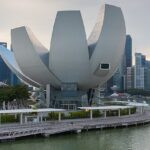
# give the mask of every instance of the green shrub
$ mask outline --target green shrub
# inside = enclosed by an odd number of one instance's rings
[[[107,116],[118,116],[118,110],[109,110],[111,111],[107,111]],[[120,114],[121,116],[125,115],[129,115],[129,109],[127,108],[128,109],[124,109],[120,110]],[[132,114],[136,113],[136,108],[132,108],[130,109],[131,113]]]
[[[52,112],[48,114],[48,118],[51,120],[58,120],[58,113],[54,112]]]
[[[136,107],[132,108],[131,109],[131,114],[137,113],[136,112]]]
[[[73,119],[84,118],[88,118],[90,116],[89,111],[77,111],[75,112],[70,112],[70,117],[68,118]]]
[[[59,114],[58,112],[53,112],[49,113],[47,118],[45,119],[50,120],[58,120]],[[62,112],[61,114],[61,118],[64,118],[64,114]]]
[[[120,114],[123,115],[128,115],[129,113],[129,109],[124,109],[120,111]]]
[[[19,122],[19,117],[18,114],[16,119],[15,116],[16,115],[10,115],[6,114],[8,115],[1,115],[1,123],[12,123]]]
[[[93,117],[97,118],[98,117],[102,116],[101,112],[98,110],[94,110],[93,113]]]
[[[111,110],[113,111],[109,110],[111,111],[107,111],[107,116],[117,116],[118,115],[118,111],[116,110]]]
[[[64,119],[75,119],[86,118],[90,118],[90,112],[89,110],[87,111],[82,110],[78,111],[68,112],[67,114],[63,113],[61,113],[61,118]],[[58,120],[58,117],[59,113],[57,112],[52,112],[48,114],[48,117],[46,117],[46,120]],[[118,116],[118,110],[113,110],[111,111],[107,111],[107,116]],[[102,115],[102,113],[98,110],[93,110],[93,118],[101,117]],[[123,115],[128,115],[129,113],[129,109],[124,109],[120,111],[120,114]],[[131,108],[131,114],[134,114],[136,112],[136,108]]]

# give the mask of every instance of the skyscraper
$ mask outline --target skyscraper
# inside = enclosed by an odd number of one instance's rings
[[[120,61],[120,66],[119,64],[118,69],[114,75],[110,80],[111,80],[113,81],[108,83],[112,83],[112,85],[110,86],[116,85],[117,85],[117,86],[120,90],[124,90],[127,89],[127,67],[132,67],[132,39],[130,35],[126,35],[126,41],[125,46],[124,53],[121,63]],[[111,85],[109,84],[108,84],[109,86]]]
[[[0,80],[1,82],[5,82],[6,84],[10,84],[11,82],[11,71],[10,70],[5,63],[1,57],[0,55]],[[7,43],[5,42],[0,42],[0,45],[4,45],[2,46],[7,47]]]
[[[148,91],[150,91],[150,69],[149,68],[145,68],[144,75],[144,85],[145,83],[144,87],[146,87],[144,89]]]
[[[150,61],[146,60],[146,68],[150,69]]]
[[[145,62],[145,56],[140,53],[135,53],[135,86],[134,87],[138,89],[144,89],[144,76]]]
[[[127,87],[126,85],[127,91],[129,89],[133,89],[134,87],[134,67],[127,67],[127,78],[126,76]]]
[[[132,39],[130,35],[127,35],[126,38],[125,51],[125,56],[124,54],[125,60],[125,64],[126,68],[129,67],[133,66],[132,65]]]
[[[145,79],[144,78],[145,85],[145,90],[150,91],[150,61],[146,60],[145,61],[145,73],[144,71],[145,75],[144,77]]]
[[[124,84],[123,86],[124,88],[125,91],[128,87],[127,86],[127,81],[128,83],[127,79],[128,81],[127,76],[127,69],[128,67],[132,67],[132,39],[130,35],[126,35],[125,51],[125,53],[123,59],[123,74],[124,74],[123,78],[124,82],[123,81]]]
[[[18,77],[17,77],[15,73],[11,72],[11,86],[14,86],[19,84],[22,83]],[[11,44],[11,51],[13,51],[12,46]]]
[[[17,85],[21,83],[20,79],[12,72],[11,73],[11,86],[13,86]]]

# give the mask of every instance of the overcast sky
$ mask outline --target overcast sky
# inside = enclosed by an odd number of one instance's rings
[[[52,30],[56,14],[58,10],[81,10],[87,35],[88,37],[93,27],[97,17],[98,10],[100,6],[103,2],[121,7],[123,11],[125,18],[126,23],[127,33],[131,35],[133,39],[133,52],[141,52],[147,55],[150,60],[150,0],[0,0],[0,41],[6,41],[10,45],[10,29],[24,25],[30,27],[33,32],[42,43],[48,48],[49,48]]]

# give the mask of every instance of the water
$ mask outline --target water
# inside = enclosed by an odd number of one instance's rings
[[[135,127],[119,129],[110,129],[99,131],[94,131],[84,132],[80,134],[68,134],[62,135],[52,136],[48,138],[37,137],[22,139],[12,142],[4,143],[0,143],[0,150],[150,150],[150,125],[146,125],[146,126]]]

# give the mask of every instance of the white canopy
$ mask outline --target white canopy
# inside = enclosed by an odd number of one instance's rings
[[[62,109],[57,109],[51,108],[48,108],[44,109],[21,109],[7,110],[0,110],[0,114],[18,114],[29,113],[38,112],[36,113],[41,113],[56,112],[63,112],[66,110]]]
[[[121,101],[115,100],[117,101],[110,101],[109,103],[123,104],[129,106],[142,107],[148,107],[149,105],[150,104],[144,103],[133,102],[127,101]]]
[[[131,102],[128,103],[129,106],[142,107],[148,107],[150,105],[146,103]]]
[[[96,107],[97,106],[93,107],[79,107],[79,109],[86,110],[116,110],[123,109],[132,108],[135,106],[102,106]]]
[[[114,104],[112,103],[119,104],[125,104],[125,105],[129,103],[128,101],[120,101],[117,100],[113,101],[109,101],[109,103],[111,103]]]

